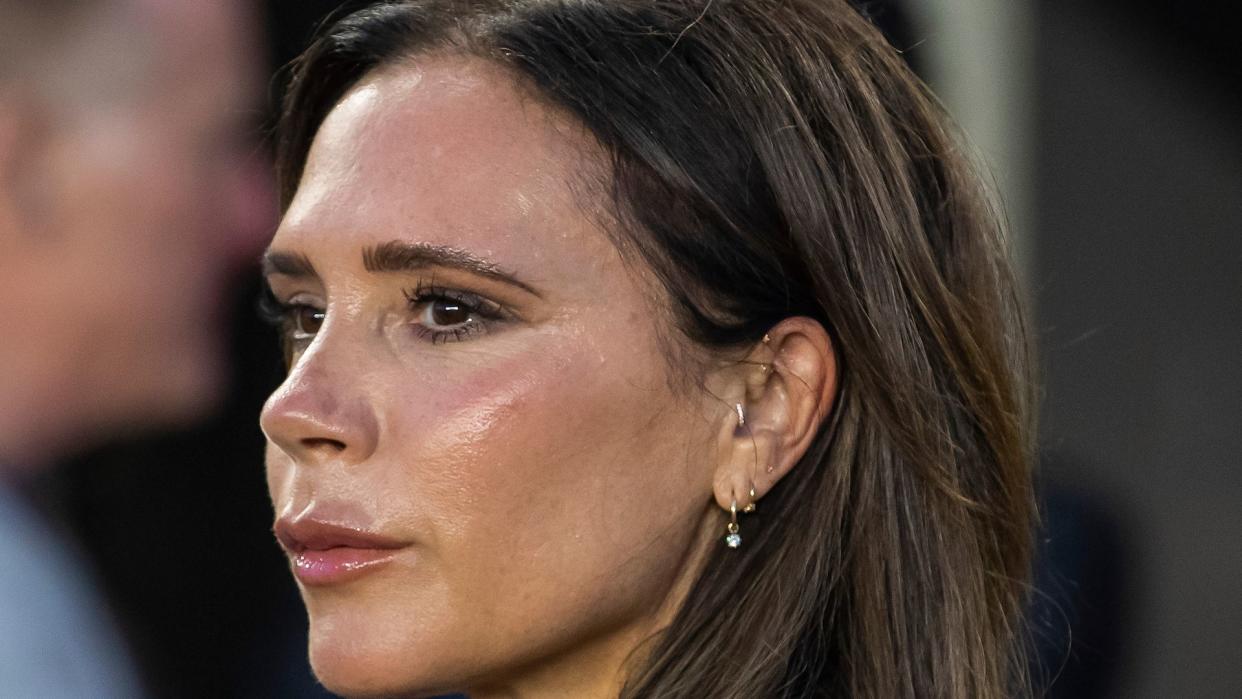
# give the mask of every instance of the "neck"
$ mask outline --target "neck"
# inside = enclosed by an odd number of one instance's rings
[[[501,681],[482,683],[465,692],[473,699],[617,699],[629,674],[648,660],[648,651],[658,643],[660,633],[669,626],[684,602],[718,539],[716,535],[719,524],[713,505],[704,508],[697,535],[691,538],[683,557],[685,564],[680,568],[659,604],[635,622],[576,647],[552,660],[544,660]]]
[[[46,364],[16,361],[7,347],[0,351],[0,415],[0,472],[10,469],[28,470],[41,468],[64,455],[63,445],[71,440],[72,430],[65,414],[65,406],[71,402],[44,374],[51,373]]]
[[[596,642],[580,648],[550,663],[544,660],[538,667],[528,668],[502,681],[486,683],[471,688],[467,693],[472,699],[617,699],[624,681],[623,669],[628,653],[624,642],[629,640],[635,648],[643,639],[614,636],[607,642]]]
[[[14,308],[0,307],[0,313],[13,323],[6,330],[6,341],[0,341],[0,460],[7,462],[2,468],[38,468],[66,455],[67,447],[83,436],[89,424],[89,416],[83,398],[90,395],[83,369],[86,344],[68,323],[61,323],[49,315],[45,318],[21,304]]]

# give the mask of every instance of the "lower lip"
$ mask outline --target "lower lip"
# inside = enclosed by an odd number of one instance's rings
[[[307,550],[291,555],[293,573],[304,585],[319,586],[338,584],[357,579],[381,568],[394,559],[398,551],[394,549],[376,549],[345,547],[339,547],[323,550]]]

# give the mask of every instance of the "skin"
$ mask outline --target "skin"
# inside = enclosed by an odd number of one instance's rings
[[[36,466],[87,445],[140,427],[178,423],[201,414],[217,398],[223,378],[222,310],[226,285],[266,242],[274,216],[269,186],[243,135],[257,87],[255,55],[245,28],[250,18],[233,2],[192,3],[158,0],[106,3],[80,22],[67,48],[33,82],[27,73],[0,86],[0,307],[9,337],[23,338],[0,348],[0,440],[4,462]]]
[[[791,466],[813,415],[830,403],[832,371],[828,341],[815,324],[792,320],[754,354],[770,364],[767,371],[732,361],[708,372],[707,390],[675,390],[659,338],[671,332],[645,269],[623,261],[590,208],[570,187],[601,155],[579,126],[521,93],[502,70],[472,58],[426,57],[380,70],[358,83],[329,114],[314,140],[303,179],[270,248],[269,258],[302,257],[314,271],[272,264],[267,281],[289,315],[290,373],[263,409],[268,483],[278,521],[310,518],[365,529],[403,543],[392,563],[341,585],[299,585],[310,616],[310,663],[325,686],[346,696],[425,695],[464,689],[473,697],[615,697],[639,643],[666,625],[706,555],[720,555],[725,520],[719,508],[755,482],[763,492]],[[364,250],[394,242],[462,250],[514,276],[533,291],[443,264],[411,271],[374,272],[364,262]],[[463,319],[428,301],[411,304],[406,295],[426,285],[484,297],[506,308],[504,320],[471,315],[464,336],[427,336]],[[820,363],[805,372],[817,390],[791,398],[781,377],[805,355]],[[734,399],[754,408],[754,437],[737,437]],[[760,458],[775,469],[754,471]]]

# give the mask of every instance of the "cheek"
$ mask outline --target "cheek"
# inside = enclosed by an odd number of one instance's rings
[[[647,375],[653,365],[582,359],[594,354],[577,350],[571,355],[544,354],[535,365],[516,361],[473,372],[432,408],[444,417],[434,419],[419,451],[404,463],[422,463],[420,482],[439,545],[434,555],[457,602],[490,625],[506,626],[515,639],[542,619],[577,619],[580,624],[611,611],[621,615],[628,595],[651,600],[650,588],[667,580],[689,541],[701,505],[708,497],[711,475],[688,461],[687,412],[672,400],[661,376]]]
[[[268,440],[265,450],[265,473],[270,499],[278,510],[282,504],[290,501],[292,485],[293,467],[287,456]]]
[[[405,433],[393,446],[406,452],[394,460],[406,465],[402,484],[394,483],[389,488],[405,488],[420,493],[418,509],[422,510],[443,549],[436,551],[451,562],[476,554],[486,557],[475,540],[491,541],[500,547],[521,529],[531,510],[546,510],[548,496],[559,491],[554,485],[567,460],[566,441],[576,441],[584,435],[567,428],[564,402],[571,380],[556,362],[542,357],[495,362],[454,379],[438,376],[424,378],[424,389],[413,391],[413,397],[401,405],[401,416],[390,422],[390,434]]]
[[[220,222],[206,202],[213,196],[208,186],[194,178],[192,157],[181,144],[158,129],[146,134],[127,127],[100,146],[83,149],[91,154],[69,172],[77,173],[66,182],[67,225],[80,232],[82,283],[95,287],[100,303],[128,310],[130,319],[157,327],[175,327],[181,337],[198,325],[211,324],[205,316],[215,312],[214,281],[221,263],[209,250],[206,242],[223,234]]]

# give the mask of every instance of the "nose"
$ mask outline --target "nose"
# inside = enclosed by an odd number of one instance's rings
[[[378,443],[379,425],[370,401],[357,388],[357,382],[342,369],[349,364],[333,366],[321,347],[310,347],[300,358],[287,378],[268,399],[261,413],[260,426],[269,440],[298,463],[309,465],[326,463],[349,464],[363,462],[373,454]]]

